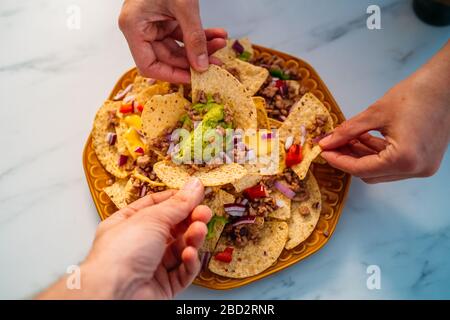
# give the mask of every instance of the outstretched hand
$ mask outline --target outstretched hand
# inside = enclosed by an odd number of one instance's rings
[[[425,177],[433,175],[438,169],[450,139],[450,92],[447,87],[450,82],[450,42],[433,59],[411,76],[394,87],[381,99],[364,111],[335,129],[333,133],[320,141],[320,146],[325,150],[321,155],[330,165],[359,177],[368,183],[386,182],[414,177]],[[382,133],[383,138],[377,137],[370,134],[373,129]]]
[[[126,38],[138,69],[143,76],[154,78],[175,83],[190,83],[190,75],[189,71],[190,65],[199,72],[207,70],[209,63],[221,63],[210,56],[216,51],[224,47],[226,43],[227,34],[223,29],[217,28],[204,30],[201,23],[198,0],[126,0],[119,17],[119,26]],[[184,42],[184,46],[180,46],[180,42]]]
[[[169,299],[190,285],[200,270],[198,251],[203,242],[207,232],[206,224],[211,219],[211,209],[200,204],[204,195],[204,188],[200,181],[194,178],[180,191],[170,190],[145,196],[113,214],[99,225],[91,252],[81,267],[81,290],[66,290],[64,278],[37,298],[62,299]]]

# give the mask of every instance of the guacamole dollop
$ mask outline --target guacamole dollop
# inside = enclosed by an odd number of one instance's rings
[[[192,108],[200,114],[203,114],[202,121],[190,133],[188,137],[184,137],[180,143],[180,148],[178,153],[172,156],[172,159],[177,162],[184,160],[186,160],[185,156],[190,155],[190,160],[197,159],[202,159],[207,161],[210,159],[204,159],[204,155],[203,151],[207,148],[212,138],[220,134],[214,131],[216,128],[221,127],[225,129],[233,127],[230,123],[225,123],[224,106],[218,103],[209,98],[207,103],[197,103]],[[201,140],[202,146],[201,150],[195,150],[194,145],[195,147],[194,141],[198,144]],[[186,118],[190,120],[186,115],[181,118],[183,122],[188,121]]]

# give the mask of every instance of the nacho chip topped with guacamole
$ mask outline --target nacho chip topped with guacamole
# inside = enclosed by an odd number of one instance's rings
[[[244,86],[231,74],[227,71],[215,65],[210,65],[208,71],[201,73],[191,70],[192,91],[193,103],[197,103],[202,94],[212,94],[219,93],[224,104],[228,105],[234,117],[233,122],[234,128],[246,129],[257,129],[257,117],[256,108],[252,98],[248,95]]]

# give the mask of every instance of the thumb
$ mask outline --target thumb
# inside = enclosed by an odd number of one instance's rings
[[[343,146],[350,142],[350,141],[371,130],[379,129],[382,125],[381,112],[377,111],[375,107],[372,106],[367,109],[349,120],[344,122],[339,126],[329,135],[320,140],[319,144],[322,149],[327,150],[334,149]]]
[[[201,23],[199,9],[199,5],[197,0],[187,0],[180,2],[179,0],[174,11],[175,13],[175,17],[178,21],[183,34],[183,40],[186,50],[188,60],[191,66],[197,71],[206,71],[209,65],[209,58],[207,48],[207,39]]]
[[[172,228],[188,217],[194,209],[196,207],[202,202],[204,195],[204,186],[198,178],[191,178],[181,189],[168,199],[152,207],[152,212],[157,215],[160,220],[167,224],[168,227]]]

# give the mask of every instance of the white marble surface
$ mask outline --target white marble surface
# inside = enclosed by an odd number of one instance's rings
[[[96,110],[108,94],[117,79],[133,62],[116,22],[121,0],[2,0],[0,6],[0,99],[1,103],[0,132],[1,157],[0,164],[0,298],[28,298],[49,284],[65,271],[67,267],[82,260],[89,248],[99,220],[86,184],[81,162],[82,151]],[[432,178],[369,186],[354,178],[347,204],[335,233],[329,242],[320,252],[290,268],[266,279],[236,290],[219,292],[196,287],[189,288],[180,298],[270,299],[381,298],[450,298],[450,211],[448,207],[450,191],[450,160],[448,152],[438,174]],[[435,53],[450,36],[450,28],[435,28],[424,25],[413,14],[410,1],[345,0],[339,1],[205,0],[201,2],[204,25],[225,27],[232,36],[249,35],[254,42],[299,56],[312,64],[319,72],[347,116],[356,114],[378,98],[391,86],[410,73]],[[382,30],[370,31],[365,27],[366,9],[369,4],[380,4],[382,11]],[[373,264],[382,268],[381,290],[368,290],[366,286],[366,267]],[[66,26],[68,5],[78,5],[81,10],[81,30],[69,30]]]

